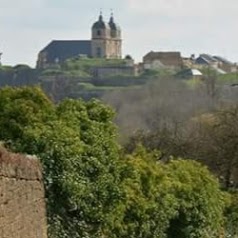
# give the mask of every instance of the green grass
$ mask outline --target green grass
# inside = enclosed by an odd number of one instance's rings
[[[219,74],[218,81],[219,83],[223,83],[225,84],[229,83],[230,84],[234,83],[238,83],[238,73],[228,73],[230,74],[220,75]]]
[[[65,62],[62,66],[62,70],[65,71],[78,71],[78,70],[88,74],[91,74],[91,69],[94,67],[113,66],[122,66],[126,64],[126,62],[125,60],[117,59],[98,59],[84,58],[82,59],[70,59]]]
[[[0,71],[5,72],[10,72],[14,71],[14,68],[11,66],[4,65],[0,65]]]
[[[96,86],[90,83],[78,83],[77,88],[76,86],[77,90],[82,91],[104,91],[121,90],[138,89],[142,87],[137,85],[129,86]]]
[[[89,83],[78,83],[77,86],[79,87],[76,87],[80,90],[88,90],[96,88],[95,87],[93,84]]]
[[[202,85],[203,83],[204,82],[200,79],[192,78],[194,79],[187,80],[183,80],[184,83],[191,89],[196,89],[197,87]]]

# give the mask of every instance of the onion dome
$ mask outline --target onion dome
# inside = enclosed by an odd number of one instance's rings
[[[117,25],[114,21],[113,13],[110,18],[109,25],[111,30],[119,31],[120,29],[119,25]]]
[[[103,17],[101,12],[98,20],[98,21],[93,24],[92,29],[104,29],[109,28],[108,24],[104,22]]]

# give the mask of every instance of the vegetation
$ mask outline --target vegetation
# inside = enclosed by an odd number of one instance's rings
[[[92,76],[92,69],[93,67],[112,66],[121,66],[126,64],[126,62],[125,60],[113,59],[100,59],[82,58],[76,59],[78,58],[74,58],[66,61],[61,67],[63,71],[74,73],[72,72],[80,72],[86,76]]]
[[[6,72],[13,71],[13,67],[11,66],[4,65],[0,65],[0,72]]]
[[[61,66],[57,65],[56,66],[45,69],[41,72],[41,76],[56,76],[71,77],[75,77],[90,78],[91,76],[90,74],[76,67],[74,68],[62,68]]]
[[[126,63],[126,61],[122,59],[111,59],[93,58],[82,58],[76,59],[78,58],[74,58],[66,61],[66,65],[64,66],[68,65],[68,67],[76,67],[87,69],[88,67],[99,66],[118,66],[125,65]]]
[[[55,106],[43,93],[39,88],[6,88],[0,90],[0,140],[5,141],[5,145],[14,151],[37,155],[42,162],[43,166],[48,209],[49,237],[56,238],[60,237],[64,238],[77,237],[114,238],[118,237],[125,238],[144,237],[153,238],[175,237],[192,238],[218,237],[224,224],[223,212],[229,199],[219,188],[218,182],[205,167],[196,162],[172,158],[167,164],[161,161],[163,155],[159,150],[148,153],[142,146],[137,146],[132,154],[124,155],[116,141],[116,129],[112,121],[114,113],[110,108],[95,100],[84,102],[80,100],[65,100]],[[228,209],[234,206],[230,203],[226,213],[235,218],[235,214]],[[230,223],[229,227],[233,227]]]
[[[225,213],[225,218],[226,216],[225,223],[225,232],[227,237],[237,237],[238,231],[238,225],[237,227],[238,221],[238,195],[237,191],[231,191],[231,196],[230,205],[226,208]]]
[[[149,79],[164,78],[168,78],[174,76],[174,75],[176,72],[175,70],[167,69],[163,69],[157,70],[147,69],[149,70],[145,70],[142,74],[141,77],[144,78]]]
[[[238,83],[238,73],[236,72],[237,73],[232,73],[221,75],[219,75],[218,80],[219,83],[228,84]]]
[[[216,174],[224,188],[228,190],[238,186],[238,181],[237,177],[238,165],[237,149],[238,143],[238,130],[237,126],[238,114],[238,108],[236,106],[230,108],[217,111],[212,114],[205,114],[199,117],[194,118],[188,122],[180,125],[173,129],[169,129],[168,127],[159,128],[149,133],[140,133],[131,138],[131,139],[127,146],[130,151],[140,142],[148,149],[159,149],[163,151],[165,157],[167,158],[171,155],[191,158],[209,166],[210,170]]]

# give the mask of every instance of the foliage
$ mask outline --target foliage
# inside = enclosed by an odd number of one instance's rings
[[[168,238],[176,237],[180,238],[218,237],[223,223],[223,211],[227,201],[227,196],[220,191],[218,182],[205,167],[194,161],[176,160],[172,160],[167,167],[169,176],[173,177],[175,195],[177,199],[178,206],[177,210],[178,212],[176,217],[170,221],[170,226],[168,230]]]
[[[14,67],[12,66],[4,65],[0,65],[0,72],[10,73],[11,72],[16,72],[14,73],[25,71],[32,71],[33,69],[29,66],[25,64],[20,64],[16,65]]]
[[[215,97],[216,93],[216,86],[218,77],[218,73],[215,69],[208,67],[203,67],[205,68],[201,69],[203,75],[203,79],[207,88],[207,92],[211,97]]]
[[[91,71],[93,67],[112,66],[119,66],[127,64],[125,60],[113,59],[100,59],[82,58],[80,59],[74,58],[66,61],[62,66],[62,70],[67,71],[73,72],[74,71],[80,71],[85,73],[86,74],[91,75],[92,72]]]
[[[11,142],[14,138],[14,144],[22,139],[24,132],[32,123],[41,122],[43,123],[45,121],[45,117],[49,116],[48,112],[52,110],[53,106],[49,99],[45,95],[39,88],[32,88],[34,89],[26,88],[12,88],[8,87],[1,89],[0,94],[0,109],[1,107],[0,116],[0,137],[6,141]]]
[[[19,64],[15,66],[14,65],[14,69],[18,71],[26,71],[31,69],[31,67],[25,64]]]
[[[141,76],[142,77],[149,79],[152,78],[152,79],[163,78],[168,78],[172,77],[175,73],[175,71],[170,69],[160,69],[156,70],[152,69],[147,69],[146,71],[145,69]]]
[[[132,155],[128,155],[123,161],[123,170],[122,175],[123,177],[122,188],[124,192],[124,198],[121,203],[114,212],[116,214],[115,219],[117,220],[112,220],[113,224],[112,233],[107,237],[112,237],[131,238],[135,237],[146,238],[166,237],[166,230],[169,224],[169,220],[176,215],[176,209],[177,202],[171,188],[172,182],[167,176],[163,166],[157,166],[155,159],[156,154],[149,154],[142,148],[138,148]]]
[[[201,79],[197,78],[195,78],[188,80],[184,80],[184,81],[190,89],[197,89],[198,87],[202,87],[203,85],[203,81],[202,83]]]
[[[222,230],[223,222],[223,211],[227,201],[227,195],[220,191],[218,182],[205,167],[196,162],[187,160],[172,160],[167,164],[158,161],[162,155],[160,152],[147,153],[142,147],[138,147],[133,154],[128,156],[124,162],[123,177],[123,186],[125,197],[123,203],[114,210],[116,221],[113,220],[114,227],[113,232],[106,237],[120,237],[124,238],[129,237],[146,237],[150,238],[157,237],[199,238],[212,237],[218,237]]]
[[[130,155],[125,155],[119,149],[116,139],[116,130],[112,121],[114,113],[110,108],[95,99],[88,102],[66,99],[57,105],[52,104],[39,88],[22,88],[18,89],[6,88],[0,90],[0,139],[14,151],[36,155],[42,160],[47,200],[49,228],[49,237],[54,238],[86,237],[97,238],[155,238],[186,237],[197,238],[216,237],[222,224],[222,214],[225,204],[225,195],[219,189],[218,183],[205,167],[196,162],[180,160],[176,161],[172,160],[166,164],[160,161],[163,155],[160,151],[155,151],[148,153],[143,147],[139,147]]]
[[[1,90],[0,97],[1,108],[0,121],[0,139],[6,141],[9,147],[16,151],[25,153],[34,154],[41,158],[44,168],[46,192],[48,204],[49,222],[51,226],[50,230],[61,234],[59,237],[86,237],[90,234],[95,235],[101,232],[103,226],[105,221],[104,214],[112,209],[119,194],[117,183],[118,177],[117,172],[118,148],[115,142],[115,130],[111,121],[113,113],[109,108],[96,101],[92,101],[85,103],[81,101],[67,100],[54,107],[38,88],[30,89],[29,88],[17,89],[6,88]],[[62,230],[65,234],[61,235]]]
[[[184,122],[176,122],[176,120],[168,126],[164,125],[160,128],[155,129],[147,133],[141,132],[132,137],[127,145],[128,151],[132,151],[136,144],[140,142],[148,149],[160,149],[163,153],[164,157],[167,158],[171,155],[176,157],[189,158],[200,162],[208,166],[211,171],[218,177],[222,185],[226,189],[232,188],[238,186],[238,126],[237,122],[238,118],[238,105],[233,105],[226,108],[218,109],[212,113],[207,113],[191,118]]]
[[[238,106],[233,106],[226,109],[220,110],[213,114],[214,118],[213,123],[208,124],[204,123],[203,127],[206,130],[205,139],[210,142],[210,147],[203,145],[203,150],[207,155],[207,160],[205,161],[213,171],[219,175],[226,189],[233,187],[238,185],[237,175],[238,165],[238,127],[237,123],[238,117]],[[216,159],[216,166],[214,166],[212,160],[215,161]]]
[[[219,83],[226,84],[230,83],[230,84],[234,83],[238,83],[238,73],[236,72],[237,73],[232,73],[221,75],[219,75],[218,80]]]
[[[46,69],[40,73],[42,74],[40,75],[45,76],[51,76],[64,75],[64,72],[62,70],[58,69]]]
[[[66,61],[61,65],[59,65],[51,66],[41,71],[41,76],[45,77],[46,76],[60,76],[72,78],[77,78],[90,79],[94,76],[93,75],[92,69],[95,67],[110,66],[121,66],[126,64],[126,60],[112,59],[102,59],[82,58],[71,58],[73,59],[69,59]]]
[[[238,192],[236,191],[230,191],[231,199],[230,203],[225,212],[226,223],[225,224],[225,230],[228,238],[229,237],[237,237],[238,235],[238,225],[237,227],[238,221]]]
[[[5,65],[0,65],[0,72],[13,72],[14,70],[15,69],[11,66]]]

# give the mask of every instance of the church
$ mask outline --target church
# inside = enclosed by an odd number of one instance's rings
[[[38,55],[37,68],[45,68],[51,65],[63,63],[67,59],[81,56],[85,57],[94,58],[119,59],[122,57],[122,47],[121,30],[119,26],[115,22],[112,14],[108,22],[104,21],[102,14],[101,12],[99,18],[94,24],[91,29],[91,40],[54,40],[47,45],[44,49],[42,49]]]

